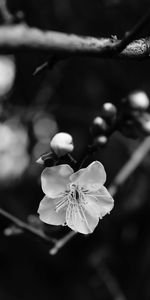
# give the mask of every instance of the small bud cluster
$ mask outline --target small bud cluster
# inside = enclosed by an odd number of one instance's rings
[[[91,126],[90,131],[93,141],[93,146],[95,150],[98,146],[103,147],[108,141],[109,136],[115,131],[118,130],[124,135],[131,138],[137,138],[141,135],[150,135],[150,115],[147,111],[149,107],[149,99],[145,92],[141,91],[134,91],[133,93],[129,94],[126,98],[122,100],[119,109],[113,104],[109,102],[104,103],[100,112],[99,116],[95,117],[93,121]]]
[[[109,102],[107,102],[103,104],[102,109],[99,116],[97,116],[93,121],[90,130],[91,134],[93,138],[93,145],[95,148],[99,146],[104,146],[108,142],[108,138],[114,128],[116,124],[117,116],[117,109],[115,105]]]
[[[131,138],[137,138],[141,135],[150,135],[150,115],[147,111],[149,107],[149,99],[144,91],[135,91],[122,100],[120,106],[116,107],[113,103],[109,102],[104,103],[98,116],[95,117],[92,123],[90,130],[92,140],[90,145],[88,151],[92,152],[106,145],[110,136],[116,131],[120,131],[124,135]],[[73,166],[77,163],[73,158],[70,153],[74,150],[74,146],[72,137],[69,133],[61,132],[55,135],[50,141],[50,152],[43,154],[36,162],[45,166],[51,166],[68,163]]]

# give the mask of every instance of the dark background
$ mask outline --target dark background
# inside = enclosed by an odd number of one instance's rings
[[[150,64],[149,60],[142,61],[118,60],[76,57],[59,62],[50,70],[46,70],[41,74],[33,77],[33,73],[40,64],[53,57],[27,53],[15,55],[17,73],[14,88],[7,98],[1,102],[1,118],[0,137],[2,145],[1,130],[4,124],[7,128],[12,129],[9,136],[16,133],[16,142],[12,141],[8,142],[6,162],[0,169],[0,195],[1,206],[20,218],[35,223],[38,206],[43,196],[40,184],[40,175],[43,168],[35,163],[36,159],[43,153],[48,150],[50,137],[59,130],[69,132],[73,137],[75,145],[74,155],[77,159],[81,157],[87,144],[89,127],[94,117],[98,115],[103,102],[110,101],[118,105],[124,96],[137,89],[145,91],[150,97]],[[149,216],[150,212],[149,197],[149,157],[144,162],[127,181],[115,198],[115,206],[111,214],[103,219],[92,235],[88,237],[78,235],[63,248],[55,257],[48,254],[49,246],[27,234],[7,236],[2,233],[11,224],[1,216],[0,249],[0,300],[22,300],[73,299],[131,300],[150,300],[150,259]],[[13,13],[19,10],[23,11],[27,23],[31,26],[41,28],[85,35],[109,37],[114,34],[119,38],[136,23],[149,7],[149,1],[143,0],[75,0],[32,0],[12,1],[8,0],[9,8]],[[107,172],[107,186],[111,182],[121,167],[127,160],[133,150],[137,147],[139,140],[132,140],[115,133],[111,138],[107,146],[96,155],[95,159],[102,161]],[[67,229],[50,226],[45,226],[45,230],[52,236],[65,235]],[[15,162],[9,162],[9,157],[14,158],[10,153],[12,149],[12,143],[15,149],[22,149],[15,157]],[[149,23],[138,37],[144,37],[149,35],[150,27]],[[3,156],[5,151],[0,148],[0,152]],[[8,163],[8,171],[5,169]]]

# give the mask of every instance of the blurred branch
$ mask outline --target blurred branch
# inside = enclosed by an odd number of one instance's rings
[[[77,233],[78,232],[71,231],[63,237],[58,240],[54,243],[54,246],[50,249],[49,253],[50,255],[54,255],[57,254],[57,253],[59,250],[60,249],[74,237]]]
[[[109,189],[110,194],[114,197],[117,192],[119,187],[124,184],[124,183],[135,170],[142,162],[150,150],[150,137],[148,137],[144,139],[144,140],[139,146],[133,153],[130,158],[127,162],[118,173],[113,182],[110,186]]]
[[[101,246],[101,247],[91,253],[89,257],[88,261],[90,264],[90,268],[95,272],[91,272],[91,275],[89,283],[91,288],[95,291],[96,299],[104,299],[123,300],[127,300],[126,296],[124,294],[116,277],[108,265],[108,262],[110,258],[110,249],[105,246]]]
[[[9,24],[13,23],[14,19],[14,18],[9,11],[6,4],[6,0],[0,0],[0,14],[2,18],[2,20],[5,24]]]
[[[112,297],[113,300],[127,300],[127,299],[120,288],[120,287],[115,277],[111,272],[107,266],[104,262],[101,262],[100,266],[96,268],[96,272],[99,279],[101,281],[104,283],[107,289]]]
[[[10,221],[18,227],[24,230],[25,231],[26,231],[39,238],[45,241],[45,242],[54,243],[56,242],[56,239],[49,237],[46,235],[45,234],[42,230],[39,230],[28,224],[29,223],[24,222],[11,214],[5,211],[4,209],[0,208],[0,215],[1,215],[6,218],[6,219]]]
[[[39,29],[35,28],[31,28],[24,24],[19,25],[6,25],[0,27],[0,53],[12,53],[21,52],[25,51],[30,52],[58,53],[68,55],[82,55],[93,56],[103,58],[122,58],[126,59],[128,58],[133,59],[148,58],[150,54],[150,37],[143,38],[132,42],[120,53],[114,55],[114,45],[117,45],[120,40],[112,38],[98,38],[85,36],[85,37],[72,34],[68,34],[59,32],[51,31],[43,31]]]

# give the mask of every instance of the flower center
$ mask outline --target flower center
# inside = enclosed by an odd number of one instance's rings
[[[68,197],[67,197],[69,202],[75,205],[80,205],[84,202],[85,205],[85,199],[84,192],[85,192],[83,188],[76,185],[77,184],[72,183],[71,185],[70,183],[70,189],[68,193]]]
[[[70,189],[68,193],[67,200],[68,198],[68,204],[66,214],[66,223],[70,222],[71,226],[71,228],[74,228],[74,225],[77,221],[78,220],[85,223],[88,228],[88,224],[85,211],[85,206],[87,203],[86,197],[86,193],[88,193],[89,192],[82,187],[81,187],[73,183],[71,184],[70,185]]]
[[[68,189],[59,199],[56,206],[56,212],[57,212],[61,209],[65,208],[68,205],[72,207],[76,207],[76,206],[80,207],[83,205],[81,204],[86,204],[85,193],[88,191],[86,190],[85,190],[81,187],[80,187],[73,183],[71,183]]]
[[[80,199],[80,192],[78,188],[75,184],[70,184],[70,189],[68,195],[68,200],[72,202],[76,201],[77,199],[77,203]]]

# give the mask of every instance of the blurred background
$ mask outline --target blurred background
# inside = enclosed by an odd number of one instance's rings
[[[77,57],[58,62],[54,67],[34,76],[36,68],[53,57],[40,54],[30,53],[24,53],[13,56],[0,56],[0,206],[16,216],[32,224],[38,224],[37,213],[38,206],[43,196],[40,184],[40,175],[43,167],[35,163],[41,154],[49,150],[49,140],[57,131],[66,131],[73,136],[75,147],[73,155],[77,159],[81,158],[87,145],[89,128],[93,118],[99,115],[102,104],[109,101],[117,106],[124,97],[136,89],[143,90],[150,98],[150,61],[118,60]],[[115,198],[115,206],[111,214],[103,219],[92,235],[85,237],[79,234],[64,247],[55,257],[48,254],[49,247],[39,240],[25,233],[13,235],[9,234],[9,222],[0,216],[0,300],[47,300],[51,299],[122,300],[150,300],[150,246],[149,229],[150,221],[149,182],[150,164],[148,155],[139,167],[123,186]],[[55,0],[9,0],[8,5],[11,12],[23,11],[27,24],[34,27],[71,33],[104,37],[115,35],[119,38],[136,23],[149,7],[149,0],[65,0],[61,1]],[[135,140],[125,137],[117,132],[112,135],[107,146],[96,154],[95,159],[99,159],[104,164],[107,174],[107,186],[111,183],[114,177],[140,142],[139,138]],[[67,229],[45,225],[44,230],[53,237],[66,234]],[[139,37],[145,37],[149,35],[150,27],[149,23]]]

